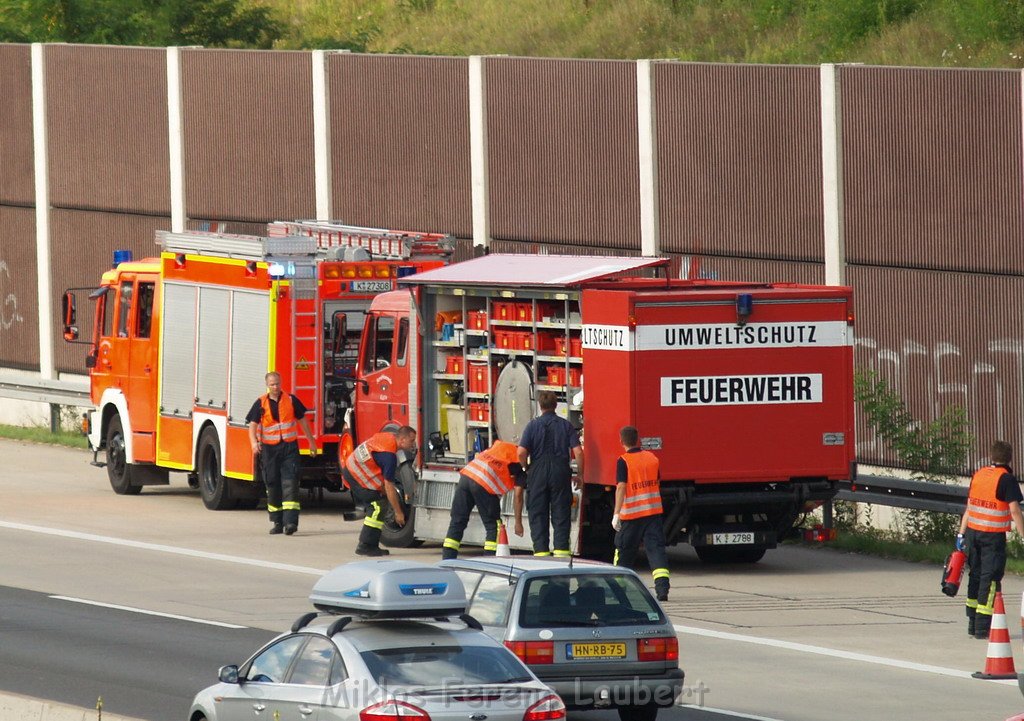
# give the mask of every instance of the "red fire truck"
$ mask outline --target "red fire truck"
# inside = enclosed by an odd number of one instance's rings
[[[208,508],[217,510],[256,504],[259,496],[245,418],[252,404],[265,391],[264,374],[272,370],[281,373],[284,388],[298,396],[306,407],[321,455],[311,460],[305,439],[299,439],[304,457],[303,486],[341,491],[339,458],[346,411],[350,406],[355,362],[365,313],[375,295],[394,289],[398,278],[446,264],[453,246],[448,236],[353,227],[323,222],[271,223],[268,237],[204,232],[158,233],[161,256],[134,262],[121,250],[90,297],[96,302],[91,342],[88,361],[94,410],[86,416],[86,428],[96,465],[105,465],[115,493],[136,494],[146,485],[167,484],[170,470],[186,472]],[[64,293],[64,339],[77,342],[76,288]]]
[[[622,452],[617,433],[624,424],[638,427],[644,445],[660,458],[667,542],[689,542],[706,562],[757,561],[790,531],[803,512],[834,497],[837,481],[852,477],[854,453],[852,295],[848,287],[691,281],[639,275],[667,275],[667,261],[659,259],[535,255],[488,255],[404,279],[406,289],[377,296],[369,310],[356,372],[354,428],[362,438],[389,423],[408,423],[418,429],[424,454],[418,479],[404,493],[410,504],[405,528],[385,525],[384,542],[394,545],[444,538],[458,471],[474,453],[496,438],[516,442],[535,411],[535,393],[546,388],[558,394],[560,413],[582,428],[586,473],[574,519],[578,551],[593,557],[609,557],[616,459]],[[408,323],[408,344],[379,342],[380,336]],[[482,543],[480,524],[471,524],[464,542]],[[525,547],[529,533],[511,543]],[[503,513],[511,516],[511,500],[506,498]]]

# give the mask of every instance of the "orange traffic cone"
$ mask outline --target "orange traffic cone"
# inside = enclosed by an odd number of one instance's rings
[[[504,524],[499,522],[497,545],[495,555],[498,557],[506,557],[511,556],[507,532]]]
[[[1012,652],[1004,605],[1001,593],[997,591],[994,602],[985,670],[971,675],[975,678],[990,680],[995,679],[1017,679]]]

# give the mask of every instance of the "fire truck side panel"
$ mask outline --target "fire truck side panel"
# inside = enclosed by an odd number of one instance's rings
[[[253,470],[251,450],[245,418],[254,401],[266,392],[265,377],[269,362],[268,356],[274,349],[274,330],[271,323],[273,306],[272,295],[268,291],[236,290],[232,292],[232,308],[230,328],[231,349],[228,380],[227,433],[225,456],[225,475],[242,478],[252,478]]]
[[[198,312],[199,288],[194,285],[165,279],[162,286],[164,321],[162,329],[160,363],[159,414],[157,440],[159,464],[172,468],[189,470],[193,469],[192,434],[192,414],[194,410],[196,377],[196,331]]]

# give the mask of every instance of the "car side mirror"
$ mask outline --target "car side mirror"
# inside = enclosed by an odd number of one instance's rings
[[[62,298],[63,336],[65,340],[70,342],[78,339],[79,333],[76,323],[76,310],[74,293],[70,291],[66,291]]]
[[[218,672],[218,678],[220,682],[228,684],[239,684],[238,669],[238,665],[227,665],[220,668]]]
[[[332,316],[331,341],[332,339],[332,352],[336,355],[343,352],[346,348],[347,342],[347,317],[345,312],[341,311],[336,311]]]

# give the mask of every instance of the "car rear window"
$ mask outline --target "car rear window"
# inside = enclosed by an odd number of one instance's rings
[[[528,579],[523,594],[519,623],[522,627],[583,626],[659,625],[665,623],[665,618],[660,608],[634,575],[610,573],[606,574],[592,574],[545,576]]]
[[[488,646],[432,646],[412,649],[403,648],[361,652],[361,656],[374,680],[381,686],[430,686],[517,683],[529,681],[530,675],[522,664],[509,652],[503,648]]]

